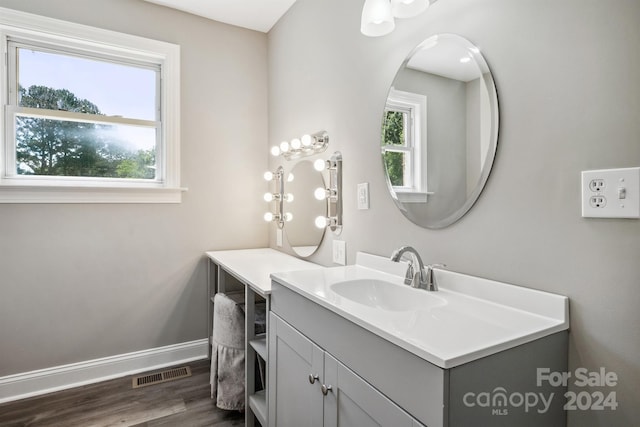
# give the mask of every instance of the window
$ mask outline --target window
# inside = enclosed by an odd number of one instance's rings
[[[387,100],[382,131],[382,146],[383,158],[389,182],[397,196],[404,201],[426,201],[426,145],[422,140],[426,133],[425,125],[426,121],[426,96],[400,91],[392,89]]]
[[[180,202],[179,181],[179,47],[162,42],[111,32],[3,9],[0,24],[2,48],[7,59],[2,70],[2,98],[5,105],[1,132],[2,144],[0,167],[0,202]]]

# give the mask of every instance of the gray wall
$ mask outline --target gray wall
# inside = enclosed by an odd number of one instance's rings
[[[595,1],[473,0],[440,0],[421,17],[398,21],[395,32],[383,38],[367,38],[358,33],[362,0],[300,0],[269,34],[269,139],[272,144],[302,133],[326,128],[332,138],[329,151],[340,150],[344,157],[344,229],[339,239],[346,240],[348,262],[353,263],[356,250],[387,255],[403,244],[415,245],[427,262],[443,262],[456,271],[567,295],[571,300],[570,368],[605,369],[618,373],[620,383],[615,389],[620,405],[616,411],[578,411],[569,413],[570,427],[637,425],[640,420],[640,261],[640,220],[581,219],[580,200],[580,170],[640,166],[640,86],[640,3],[636,0]],[[402,217],[387,193],[379,153],[380,120],[388,89],[401,62],[416,44],[434,33],[456,32],[478,45],[494,73],[500,99],[501,125],[496,164],[485,190],[472,210],[455,225],[441,230],[423,230]],[[356,210],[356,184],[369,181],[371,190],[371,210]],[[330,232],[313,260],[329,266],[332,236]]]
[[[181,45],[182,64],[181,99],[181,159],[182,185],[189,188],[179,205],[0,205],[0,344],[0,376],[206,338],[206,266],[202,253],[207,250],[265,246],[268,242],[267,227],[262,219],[264,183],[261,177],[267,163],[267,35],[213,22],[137,0],[0,0],[1,6],[108,29],[172,42]]]

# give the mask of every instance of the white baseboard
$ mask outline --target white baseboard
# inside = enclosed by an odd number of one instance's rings
[[[12,401],[116,378],[207,358],[209,353],[209,343],[207,339],[193,341],[92,360],[1,377],[0,378],[0,403]]]

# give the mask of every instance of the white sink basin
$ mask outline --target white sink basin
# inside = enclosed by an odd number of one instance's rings
[[[567,297],[439,269],[433,271],[439,290],[432,292],[407,286],[403,282],[406,265],[381,257],[358,253],[356,265],[312,270],[275,273],[271,276],[275,281],[368,330],[442,368],[451,368],[569,328],[568,301]]]
[[[340,296],[362,305],[373,308],[377,308],[390,311],[410,311],[422,309],[427,309],[447,304],[445,300],[434,293],[419,289],[414,289],[406,285],[400,285],[392,282],[376,279],[355,279],[334,283],[329,286],[331,290]]]

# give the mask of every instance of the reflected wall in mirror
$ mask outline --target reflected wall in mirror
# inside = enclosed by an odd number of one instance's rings
[[[499,117],[497,93],[490,70],[479,49],[463,37],[453,34],[439,34],[428,38],[414,49],[400,67],[389,91],[382,123],[381,139],[383,163],[389,189],[394,201],[403,214],[414,223],[427,228],[443,228],[460,219],[477,200],[486,182],[494,160],[497,143]]]
[[[293,194],[293,200],[287,203],[287,211],[292,214],[292,220],[286,223],[285,232],[288,241],[294,252],[301,257],[307,257],[313,254],[317,249],[322,240],[326,228],[316,228],[315,221],[318,216],[326,216],[326,200],[318,200],[314,195],[314,190],[318,188],[324,188],[325,184],[322,173],[316,170],[312,162],[308,160],[298,161],[287,176],[285,184],[287,193]]]

